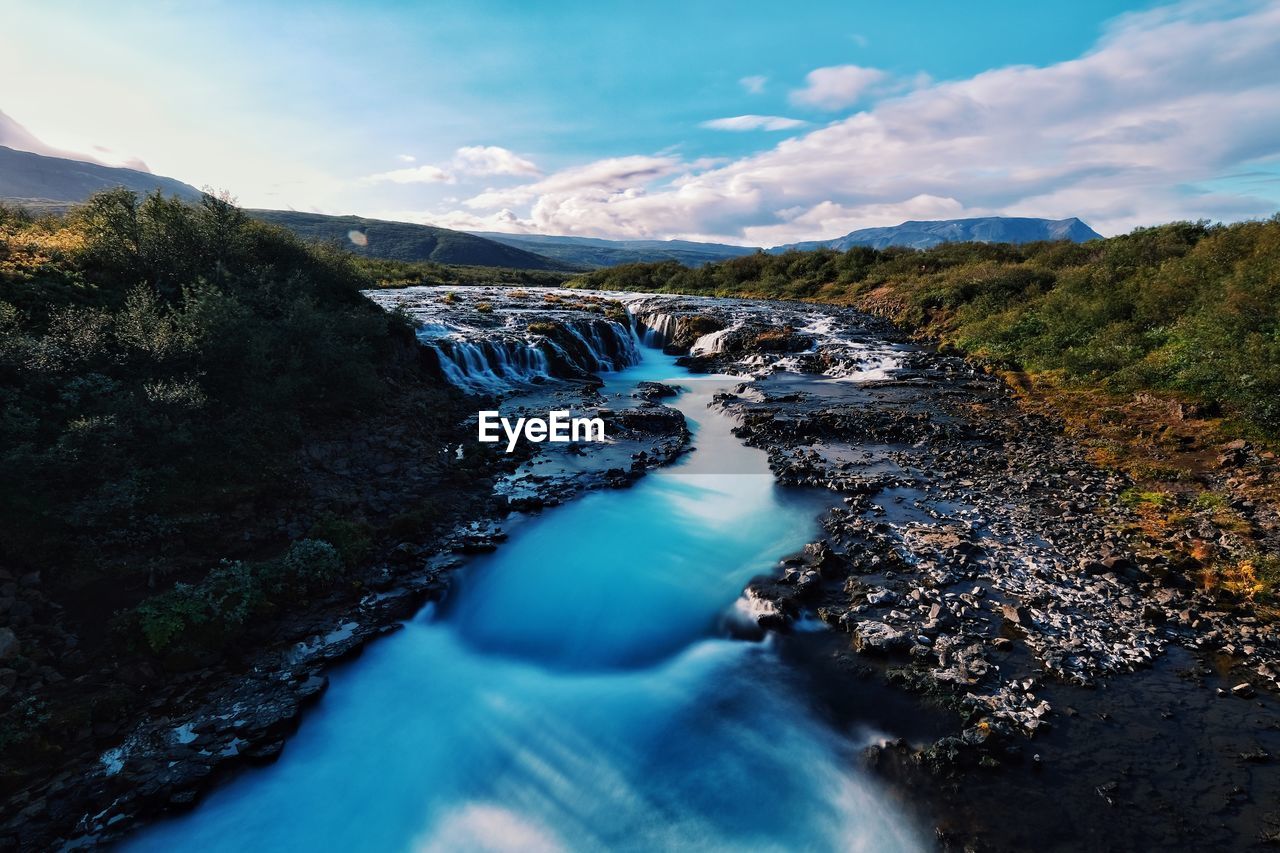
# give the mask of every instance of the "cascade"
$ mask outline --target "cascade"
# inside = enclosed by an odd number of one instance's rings
[[[539,334],[520,339],[506,334],[468,341],[455,333],[440,337],[438,327],[419,331],[420,341],[434,353],[446,380],[465,392],[491,394],[509,390],[518,385],[535,383],[553,378],[569,378],[588,373],[619,370],[638,362],[640,358],[630,327],[612,320],[592,319],[563,323],[570,340],[560,341]]]

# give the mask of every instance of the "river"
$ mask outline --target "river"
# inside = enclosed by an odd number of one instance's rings
[[[658,350],[645,348],[641,363],[605,376],[607,394],[624,393],[639,380],[671,381],[688,389],[671,403],[689,419],[695,451],[624,490],[597,492],[513,526],[510,540],[495,552],[472,561],[446,603],[425,608],[403,630],[370,646],[363,656],[331,673],[331,686],[274,765],[245,772],[207,796],[194,811],[149,827],[127,841],[126,850],[720,850],[910,850],[924,847],[915,827],[875,781],[855,769],[866,734],[835,730],[809,707],[769,637],[760,642],[730,638],[725,622],[734,618],[746,582],[816,537],[820,497],[775,487],[763,452],[746,447],[731,434],[732,420],[706,404],[732,380],[691,376]]]

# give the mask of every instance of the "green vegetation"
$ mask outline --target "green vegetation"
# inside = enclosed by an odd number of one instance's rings
[[[256,219],[286,228],[304,240],[339,245],[358,255],[388,260],[538,270],[574,269],[574,265],[568,265],[519,248],[462,232],[411,223],[367,219],[354,216],[334,216],[293,211],[253,210],[248,214]]]
[[[576,273],[556,271],[503,268],[499,267],[451,265],[428,262],[407,262],[358,257],[355,264],[372,280],[372,288],[398,288],[414,286],[446,286],[517,285],[535,287],[560,287]]]
[[[768,255],[762,253],[690,269],[675,263],[634,264],[588,273],[572,281],[578,287],[813,300],[860,306],[955,347],[995,369],[1025,371],[1048,381],[1121,393],[1149,390],[1182,397],[1234,414],[1245,428],[1280,437],[1280,217],[1266,221],[1214,226],[1203,223],[1175,223],[1089,243],[946,244],[927,250],[854,248],[844,252],[826,250]]]
[[[115,628],[125,642],[159,655],[195,658],[215,654],[250,628],[251,621],[286,605],[296,605],[330,589],[343,573],[343,560],[334,546],[321,540],[307,539],[294,542],[281,558],[256,564],[225,560],[196,584],[177,583],[171,590],[149,598],[117,618]]]
[[[100,194],[65,220],[34,220],[0,211],[0,463],[6,475],[0,480],[0,560],[25,570],[43,569],[55,585],[95,577],[163,573],[182,550],[190,550],[216,515],[243,500],[258,499],[281,485],[289,470],[290,452],[307,430],[377,409],[390,391],[381,376],[413,334],[402,320],[378,310],[358,293],[370,281],[348,254],[308,246],[285,232],[250,220],[234,206],[209,196],[197,205],[120,190]]]

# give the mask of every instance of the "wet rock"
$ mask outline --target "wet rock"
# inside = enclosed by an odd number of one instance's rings
[[[860,651],[867,652],[887,653],[907,649],[912,643],[912,634],[882,622],[872,621],[859,622],[854,631],[854,647]]]
[[[0,628],[0,661],[10,661],[17,657],[20,652],[21,646],[14,632],[9,628]]]
[[[654,402],[660,399],[674,397],[679,394],[679,389],[674,386],[656,382],[643,381],[637,384],[632,396],[638,399]]]
[[[1025,626],[1032,624],[1032,618],[1029,610],[1024,606],[1016,604],[1002,604],[1001,611],[1004,619],[1009,622],[1015,624]]]
[[[898,599],[897,595],[890,590],[884,589],[879,589],[868,593],[866,596],[867,602],[873,606],[887,606],[895,604]]]

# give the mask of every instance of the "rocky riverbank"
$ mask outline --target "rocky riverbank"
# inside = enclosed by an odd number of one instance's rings
[[[1093,849],[1142,849],[1135,827],[1151,842],[1177,826],[1181,837],[1239,846],[1274,839],[1280,817],[1266,793],[1277,791],[1277,773],[1266,770],[1276,749],[1273,694],[1280,671],[1280,643],[1269,620],[1242,601],[1197,587],[1196,563],[1174,560],[1139,536],[1134,512],[1121,498],[1130,484],[1124,476],[1095,467],[1055,423],[1020,409],[1006,385],[959,360],[920,348],[856,312],[785,303],[760,304],[650,296],[632,307],[673,333],[693,323],[709,331],[689,344],[691,369],[753,376],[716,402],[740,420],[739,436],[768,452],[779,483],[827,488],[844,504],[824,517],[825,536],[747,590],[762,624],[780,630],[815,617],[849,640],[834,652],[848,678],[873,671],[888,683],[957,712],[955,732],[931,743],[889,742],[872,762],[945,806],[941,824],[962,827],[950,841],[1019,848],[1035,839],[1009,828],[1052,824],[1049,812],[1028,813],[1027,783],[1036,791],[1046,783],[1020,779],[1020,787],[989,784],[1004,805],[977,804],[967,777],[1013,762],[1043,768],[1038,746],[1055,727],[1081,732],[1080,717],[1125,717],[1132,730],[1059,737],[1048,753],[1068,764],[1086,756],[1105,777],[1073,802],[1037,803],[1076,816],[1078,834],[1038,839],[1070,847],[1086,834],[1096,837]],[[1168,772],[1132,749],[1153,728],[1147,714],[1172,719],[1175,706],[1194,705],[1208,737],[1183,731],[1159,750],[1171,765],[1208,767],[1213,784],[1161,783]],[[1222,830],[1221,808],[1197,802],[1207,788],[1219,789],[1234,817],[1231,831]],[[1122,817],[1111,811],[1123,798],[1133,811],[1159,804],[1164,811]],[[1133,787],[1164,791],[1146,801],[1133,798]],[[1105,827],[1122,819],[1130,828],[1108,836]]]
[[[421,475],[427,447],[393,420],[363,435],[327,436],[304,449],[308,512],[275,523],[289,537],[304,535],[310,514],[357,512],[402,517],[404,534],[386,542],[342,589],[273,625],[252,650],[216,665],[162,678],[144,665],[121,675],[148,697],[145,717],[90,738],[51,775],[9,800],[0,842],[14,847],[87,846],[117,838],[148,818],[188,806],[229,771],[278,756],[304,708],[327,688],[326,671],[446,592],[452,572],[471,555],[501,547],[505,526],[592,489],[623,487],[685,451],[691,438],[681,413],[662,404],[676,389],[646,382],[624,397],[595,376],[634,362],[636,339],[678,354],[694,373],[730,373],[742,381],[712,403],[739,421],[738,436],[765,451],[779,484],[827,490],[833,507],[822,519],[824,536],[749,586],[744,609],[783,635],[783,646],[836,726],[876,723],[890,733],[865,759],[938,827],[941,846],[1001,849],[1135,849],[1262,844],[1280,832],[1275,688],[1280,649],[1271,623],[1245,603],[1197,587],[1194,565],[1173,559],[1143,539],[1124,475],[1096,467],[1056,423],[1021,408],[1006,385],[955,358],[913,344],[886,323],[852,310],[787,303],[477,288],[460,297],[442,289],[416,288],[377,297],[416,321],[424,355],[442,378],[511,418],[559,409],[605,420],[609,442],[529,445],[446,492],[465,497],[467,520],[441,535],[415,535],[413,507],[440,500],[438,477]],[[475,449],[473,416],[430,452],[461,460]],[[908,730],[868,709],[868,697],[931,722]]]
[[[494,550],[506,537],[503,527],[590,489],[627,487],[652,467],[668,463],[685,450],[689,435],[683,416],[659,402],[670,389],[648,387],[637,398],[606,399],[598,379],[585,369],[566,363],[538,381],[511,386],[504,395],[474,397],[477,407],[501,406],[504,413],[544,413],[554,407],[603,418],[610,442],[528,446],[473,470],[471,481],[441,484],[441,470],[478,452],[474,413],[449,429],[450,436],[424,436],[414,417],[410,387],[401,413],[368,421],[358,434],[318,436],[303,448],[300,463],[306,501],[274,521],[279,533],[296,539],[324,515],[371,518],[395,533],[332,594],[261,627],[252,644],[229,658],[179,672],[166,672],[161,661],[101,659],[90,662],[80,677],[118,679],[145,698],[145,712],[106,725],[76,741],[46,777],[34,779],[6,801],[0,847],[27,850],[97,846],[126,834],[139,823],[191,805],[218,780],[240,768],[274,760],[305,710],[327,688],[327,668],[358,654],[368,642],[396,629],[423,606],[446,593],[452,572],[472,555]],[[439,516],[442,487],[466,520],[442,534],[432,533],[429,519]],[[552,310],[534,315],[529,321],[554,324],[562,318]],[[64,678],[53,665],[50,678]]]

